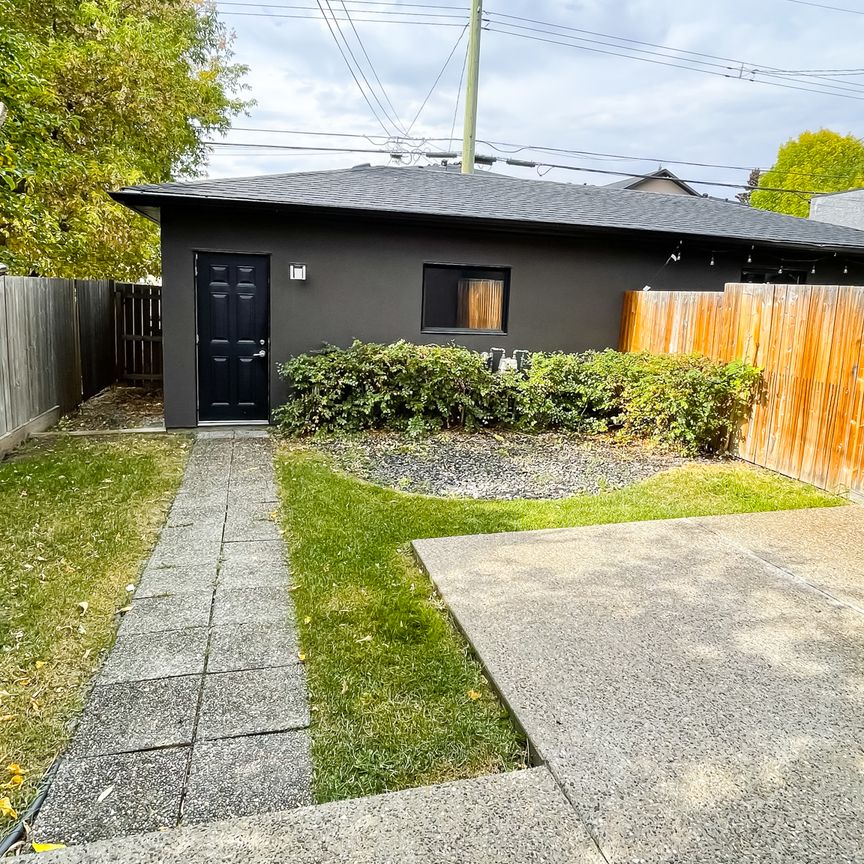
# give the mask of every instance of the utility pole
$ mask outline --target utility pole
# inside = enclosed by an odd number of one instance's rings
[[[464,122],[463,129],[463,146],[461,172],[465,174],[474,172],[476,133],[481,28],[482,18],[482,0],[471,0],[467,65],[466,94]]]

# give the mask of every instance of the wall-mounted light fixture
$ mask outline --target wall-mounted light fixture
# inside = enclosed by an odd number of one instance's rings
[[[293,281],[306,281],[306,264],[292,263],[289,266],[289,279]]]

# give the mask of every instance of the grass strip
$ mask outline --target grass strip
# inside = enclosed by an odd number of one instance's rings
[[[844,502],[812,487],[737,462],[687,466],[665,472],[624,490],[557,500],[480,501],[408,495],[379,487],[334,471],[326,458],[306,446],[283,443],[276,457],[282,520],[289,548],[302,649],[306,660],[310,689],[316,796],[322,802],[514,769],[524,763],[525,747],[426,578],[408,553],[410,539],[833,505]]]
[[[116,438],[67,438],[45,439],[25,445],[0,464],[0,799],[8,797],[13,810],[23,810],[50,764],[67,743],[72,721],[81,708],[86,686],[99,664],[102,652],[112,644],[117,624],[116,612],[130,601],[126,586],[136,581],[140,565],[151,547],[183,472],[189,439],[176,436]],[[0,813],[0,834],[13,822],[12,812]]]

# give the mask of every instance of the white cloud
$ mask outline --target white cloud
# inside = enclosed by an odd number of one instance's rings
[[[843,132],[860,132],[861,102],[688,71],[504,35],[493,31],[483,31],[478,138],[652,157],[756,166],[770,166],[780,144],[804,130],[827,127]],[[670,0],[604,0],[499,0],[487,3],[487,11],[526,17],[781,68],[859,68],[864,17],[817,9],[780,0],[723,0],[710,4]],[[376,148],[382,131],[350,76],[324,21],[224,16],[236,33],[236,59],[249,65],[250,95],[258,101],[250,116],[236,120],[237,126],[369,134],[373,142],[232,131],[227,140]],[[358,23],[356,27],[403,122],[413,117],[459,33],[457,28]],[[376,154],[297,153],[216,148],[209,169],[211,177],[339,167],[370,161],[377,164],[389,160]],[[464,40],[416,125],[414,133],[438,138],[450,135]],[[686,179],[743,182],[748,172],[680,166],[668,165]],[[652,170],[657,162],[583,160],[582,165],[629,171]],[[552,178],[603,183],[616,178],[555,171]],[[462,105],[456,123],[456,137],[461,135]],[[847,81],[864,84],[864,76]]]

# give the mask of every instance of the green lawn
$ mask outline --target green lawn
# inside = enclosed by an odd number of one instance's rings
[[[625,490],[553,501],[474,501],[401,494],[334,472],[321,454],[287,443],[279,451],[277,463],[283,525],[289,546],[302,648],[306,658],[312,707],[313,753],[317,799],[322,802],[510,769],[524,764],[525,748],[424,576],[409,554],[409,541],[418,538],[830,505],[843,502],[813,488],[736,462],[676,468]]]
[[[183,471],[189,440],[178,436],[127,438],[66,438],[27,444],[0,465],[0,798],[9,797],[12,809],[22,810],[34,794],[42,775],[69,738],[69,722],[80,709],[85,686],[100,662],[100,653],[112,643],[116,627],[116,611],[130,601],[126,586],[136,580],[140,563],[149,551]],[[13,818],[8,811],[0,817],[0,835]],[[7,766],[21,766],[23,782]]]

